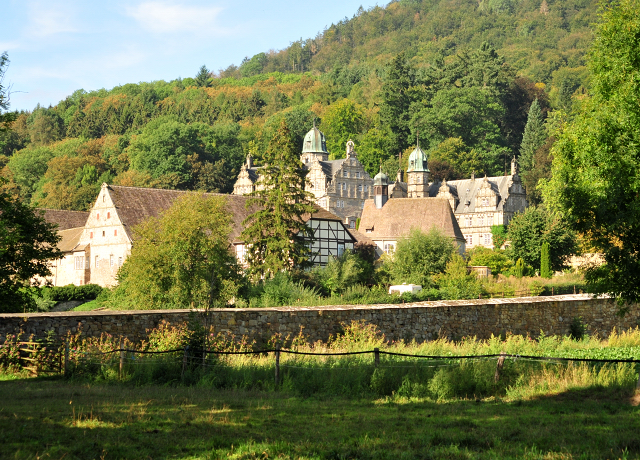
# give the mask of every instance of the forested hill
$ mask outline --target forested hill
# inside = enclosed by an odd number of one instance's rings
[[[543,126],[546,114],[552,110],[569,111],[575,98],[582,94],[587,77],[585,58],[592,35],[590,25],[597,20],[596,0],[428,0],[394,2],[383,8],[360,9],[353,18],[336,23],[312,39],[297,41],[283,51],[262,53],[213,75],[204,68],[193,78],[123,85],[110,90],[78,91],[55,106],[20,113],[11,131],[0,132],[0,173],[6,180],[2,187],[41,207],[85,210],[94,199],[101,183],[230,192],[247,152],[259,161],[281,120],[285,119],[299,147],[314,118],[326,135],[332,157],[343,157],[346,140],[354,139],[359,157],[372,175],[382,161],[387,172],[395,175],[399,153],[411,150],[419,131],[422,147],[428,150],[433,177],[452,179],[475,174],[501,174],[512,155],[522,156],[523,165],[546,165],[551,139]],[[527,149],[520,148],[531,104],[537,99],[538,132],[527,137]],[[537,179],[524,168],[523,175],[534,191]]]
[[[299,72],[310,71],[324,73],[334,70],[337,66],[380,65],[402,52],[417,66],[429,65],[441,56],[449,56],[463,49],[478,49],[485,41],[495,48],[518,73],[535,81],[559,87],[566,78],[573,85],[579,84],[584,74],[584,54],[592,39],[591,26],[597,19],[597,1],[591,0],[401,0],[391,2],[385,7],[378,6],[365,10],[361,7],[351,19],[344,19],[311,38],[297,40],[283,51],[262,53],[246,59],[238,66],[233,65],[221,72],[222,76],[246,77],[269,72]]]

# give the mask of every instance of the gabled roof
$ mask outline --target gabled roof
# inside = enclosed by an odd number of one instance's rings
[[[84,230],[84,227],[78,227],[58,231],[58,234],[61,238],[56,247],[63,253],[70,252],[77,250],[82,250],[78,246],[81,236]]]
[[[458,196],[460,201],[455,211],[459,213],[475,211],[475,199],[485,179],[483,177],[469,179],[448,181],[446,182],[453,194]],[[486,178],[492,190],[501,196],[496,209],[500,210],[503,208],[505,200],[509,195],[509,188],[513,182],[519,181],[518,175],[508,175],[504,176],[490,177]],[[439,181],[430,184],[429,195],[433,196],[437,195],[441,183]],[[469,205],[465,205],[468,200]]]
[[[323,171],[327,177],[327,178],[332,179],[334,175],[338,172],[345,160],[346,159],[336,159],[338,160],[320,161]]]
[[[366,236],[372,239],[396,239],[407,236],[413,227],[427,232],[433,227],[440,229],[448,236],[459,241],[465,241],[448,200],[436,198],[401,198],[388,200],[381,209],[377,209],[372,199],[366,200],[359,226],[359,231],[364,232]]]
[[[177,198],[193,192],[161,189],[108,185],[109,192],[117,211],[119,217],[129,236],[133,241],[132,228],[151,217],[158,217],[161,213],[169,208]],[[246,205],[248,197],[244,196],[213,193],[206,193],[205,196],[220,196],[225,197],[228,209],[232,217],[232,230],[230,236],[231,240],[237,239],[244,227],[241,222],[255,210],[247,210]]]
[[[47,222],[55,224],[58,226],[57,230],[60,231],[84,226],[89,216],[89,212],[81,211],[77,211],[61,210],[38,208],[38,210]]]

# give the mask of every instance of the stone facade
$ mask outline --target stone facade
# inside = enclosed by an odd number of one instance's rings
[[[361,320],[377,325],[389,340],[414,339],[420,342],[445,337],[456,339],[473,336],[483,339],[503,333],[528,334],[534,337],[542,332],[546,335],[566,335],[573,318],[580,317],[591,333],[606,338],[615,327],[619,331],[637,327],[640,323],[640,307],[634,304],[623,318],[619,318],[617,304],[606,299],[594,299],[587,295],[578,294],[549,297],[426,302],[397,305],[338,306],[320,307],[289,307],[254,309],[223,309],[211,311],[208,321],[216,332],[233,334],[239,337],[244,335],[262,345],[276,333],[295,335],[302,331],[310,342],[327,341],[330,336],[340,332],[342,323]],[[69,312],[38,314],[0,314],[0,341],[8,335],[22,331],[28,336],[44,337],[49,330],[60,336],[81,329],[87,336],[98,336],[104,332],[137,340],[145,339],[147,329],[156,328],[161,321],[178,324],[188,320],[190,312],[185,310],[160,310],[156,311],[127,311]]]
[[[338,216],[346,222],[355,222],[361,215],[365,200],[373,196],[373,181],[358,159],[353,142],[349,141],[346,146],[345,159],[329,160],[329,153],[326,148],[326,141],[323,133],[314,126],[306,135],[303,144],[303,148],[300,159],[304,166],[308,170],[306,190],[314,195],[316,204],[320,207]],[[260,187],[260,167],[254,166],[249,155],[247,161],[242,167],[234,186],[234,195],[245,195],[254,191]],[[399,188],[396,195],[400,193]]]

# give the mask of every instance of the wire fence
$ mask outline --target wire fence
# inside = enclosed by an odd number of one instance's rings
[[[556,356],[541,356],[506,353],[500,353],[469,355],[429,355],[405,353],[375,348],[371,350],[335,352],[329,351],[302,351],[278,346],[256,350],[233,351],[210,348],[187,347],[164,350],[143,350],[121,346],[107,350],[79,350],[70,348],[70,343],[58,344],[47,342],[15,342],[16,357],[22,364],[22,368],[35,374],[46,373],[69,374],[71,361],[96,364],[106,364],[118,366],[119,376],[123,378],[125,365],[151,365],[158,361],[151,358],[164,355],[176,365],[182,365],[182,374],[188,368],[196,366],[211,367],[215,365],[207,361],[207,356],[260,355],[266,357],[273,354],[275,373],[274,377],[276,386],[281,383],[281,368],[290,369],[313,369],[318,370],[336,368],[324,366],[300,366],[295,363],[281,363],[281,355],[328,357],[340,357],[372,355],[373,359],[371,364],[376,368],[380,367],[395,368],[407,367],[406,358],[425,362],[422,367],[442,367],[456,365],[465,360],[479,361],[496,359],[495,382],[499,380],[502,367],[506,359],[515,360],[524,360],[559,364],[573,362],[597,364],[615,364],[624,363],[636,365],[640,363],[640,359],[632,358],[583,358]],[[386,362],[382,366],[380,358],[384,356],[403,359],[399,362]],[[640,377],[636,386],[640,388]]]

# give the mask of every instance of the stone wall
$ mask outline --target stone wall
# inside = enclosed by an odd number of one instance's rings
[[[208,321],[217,332],[229,332],[238,336],[245,335],[261,344],[275,333],[296,335],[301,330],[310,341],[325,340],[341,330],[341,324],[361,319],[377,325],[389,340],[412,339],[423,341],[444,337],[456,339],[465,336],[484,338],[507,332],[537,336],[542,330],[546,335],[567,334],[572,318],[581,317],[590,332],[606,338],[614,328],[621,330],[637,327],[640,323],[640,308],[635,304],[623,319],[617,316],[618,306],[605,299],[593,299],[586,295],[563,295],[565,296],[456,301],[422,302],[398,305],[337,306],[325,307],[286,307],[263,309],[220,309],[211,312]],[[155,328],[162,320],[175,324],[187,321],[191,312],[183,310],[158,310],[154,311],[121,311],[67,312],[40,314],[0,314],[0,342],[8,334],[14,334],[21,330],[27,335],[42,337],[49,331],[62,336],[68,331],[75,332],[80,328],[86,335],[97,336],[104,332],[137,340],[146,337],[146,329]]]

